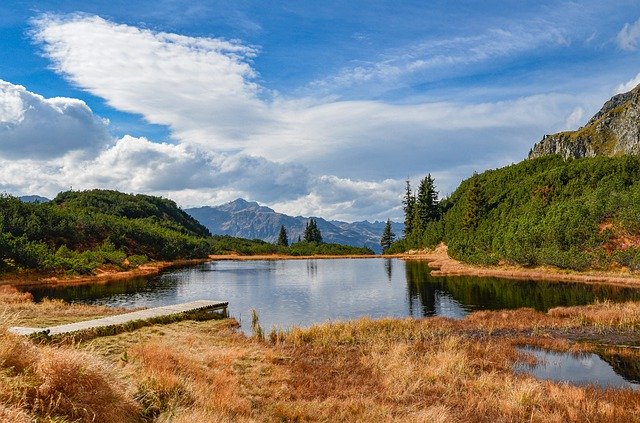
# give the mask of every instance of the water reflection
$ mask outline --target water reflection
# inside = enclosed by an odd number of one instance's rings
[[[531,307],[542,311],[552,307],[588,304],[598,299],[615,301],[640,300],[640,290],[618,287],[561,283],[512,281],[490,278],[464,277],[432,277],[425,262],[404,262],[399,259],[371,259],[302,260],[280,261],[229,261],[213,262],[189,268],[176,269],[155,277],[116,281],[99,285],[82,285],[62,287],[28,287],[37,301],[47,297],[80,302],[132,307],[151,307],[202,299],[224,300],[230,303],[229,314],[238,318],[244,316],[243,329],[248,329],[250,310],[257,309],[264,328],[268,330],[274,325],[284,328],[294,325],[306,326],[329,320],[350,319],[359,317],[406,316],[420,317],[437,315],[458,318],[474,310]]]
[[[520,350],[535,357],[537,361],[535,365],[517,364],[513,367],[515,372],[527,372],[538,378],[543,379],[569,383],[577,385],[595,385],[605,388],[609,387],[639,389],[638,380],[638,365],[637,358],[633,359],[627,358],[621,359],[622,355],[615,354],[616,367],[612,366],[604,357],[592,353],[570,354],[529,347],[525,347]],[[612,354],[606,355],[611,359]]]

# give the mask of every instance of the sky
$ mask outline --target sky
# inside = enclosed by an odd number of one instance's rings
[[[349,221],[402,219],[401,200],[407,178],[415,187],[428,172],[434,177],[441,198],[452,193],[460,182],[475,173],[525,160],[530,148],[546,134],[580,127],[613,95],[640,84],[640,0],[598,1],[319,1],[289,2],[166,0],[145,1],[5,0],[0,5],[0,192],[16,195],[38,194],[51,198],[61,191],[101,188],[169,197],[183,207],[217,205],[240,198],[261,203],[283,213]]]

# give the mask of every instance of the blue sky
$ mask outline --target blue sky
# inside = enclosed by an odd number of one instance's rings
[[[53,196],[60,190],[100,187],[167,196],[184,206],[219,204],[240,197],[261,202],[283,212],[348,220],[401,218],[400,199],[407,176],[415,183],[429,171],[444,195],[473,173],[523,160],[531,146],[545,134],[580,126],[612,95],[640,83],[640,2],[560,1],[305,2],[109,1],[4,1],[0,6],[0,118],[0,191]]]

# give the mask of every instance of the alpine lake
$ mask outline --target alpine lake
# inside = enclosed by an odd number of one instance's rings
[[[244,332],[250,334],[252,310],[257,312],[262,326],[267,332],[274,328],[285,329],[295,326],[308,326],[322,322],[354,319],[360,317],[415,317],[442,316],[457,319],[477,310],[513,309],[527,307],[542,311],[559,306],[585,305],[597,301],[640,301],[640,289],[603,285],[532,281],[515,281],[503,279],[459,276],[451,277],[432,277],[427,262],[402,260],[391,258],[372,258],[368,259],[330,259],[214,261],[191,267],[173,269],[156,276],[97,284],[53,286],[35,286],[26,288],[38,302],[47,297],[73,302],[123,307],[156,307],[204,299],[228,301],[230,315],[239,321]],[[619,366],[610,366],[610,379],[601,372],[587,383],[610,383],[616,386],[638,385],[640,371],[628,374]],[[538,377],[546,378],[542,366]],[[633,369],[640,368],[639,363],[630,363]]]

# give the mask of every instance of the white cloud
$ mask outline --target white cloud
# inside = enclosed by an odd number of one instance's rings
[[[571,113],[568,117],[564,125],[564,129],[569,130],[573,130],[577,129],[581,122],[583,124],[583,119],[585,115],[585,110],[581,107],[576,107]]]
[[[617,35],[616,40],[620,48],[624,50],[631,51],[637,50],[638,46],[638,42],[640,39],[640,18],[633,23],[626,23],[619,33]]]
[[[615,94],[618,94],[627,92],[631,90],[640,84],[640,73],[638,73],[635,77],[625,83],[623,83],[617,86],[615,90]]]
[[[52,98],[48,99],[28,91],[23,87],[0,80],[0,157],[11,158],[49,158],[62,156],[70,151],[94,152],[110,143],[106,122],[96,117],[85,103],[77,99],[65,98]]]
[[[0,189],[20,194],[35,193],[51,196],[70,187],[77,189],[105,188],[116,189],[126,192],[140,192],[167,196],[185,205],[216,204],[243,196],[267,203],[295,199],[308,193],[308,174],[304,168],[294,165],[273,163],[263,159],[238,155],[231,156],[210,154],[195,150],[187,146],[151,142],[147,139],[125,136],[92,158],[83,158],[72,152],[53,161],[28,159],[14,160],[0,159]]]
[[[142,113],[149,122],[169,126],[177,137],[205,147],[219,149],[234,148],[246,141],[247,135],[259,133],[263,120],[269,119],[267,107],[258,97],[261,88],[251,80],[257,75],[248,62],[257,53],[254,48],[234,42],[213,38],[198,38],[153,31],[110,22],[96,16],[75,15],[64,17],[47,15],[35,21],[34,38],[41,43],[46,56],[52,60],[54,69],[82,88],[97,96],[104,98],[113,108],[134,113]]]
[[[432,73],[439,70],[450,74],[455,68],[458,72],[464,65],[475,64],[533,50],[543,45],[568,46],[570,41],[563,31],[548,24],[542,25],[534,23],[525,27],[514,27],[506,29],[493,28],[477,35],[430,40],[407,47],[401,50],[388,52],[374,61],[363,63],[358,63],[340,70],[337,74],[314,81],[310,85],[311,89],[329,91],[375,81],[387,82],[400,77],[427,71]]]

